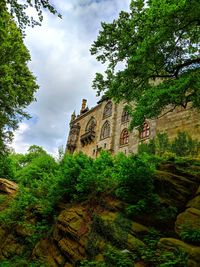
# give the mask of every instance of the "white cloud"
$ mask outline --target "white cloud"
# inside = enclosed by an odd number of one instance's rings
[[[28,124],[24,123],[20,123],[18,128],[15,133],[15,138],[14,138],[12,146],[13,146],[16,152],[21,153],[25,153],[23,152],[27,151],[28,147],[30,146],[28,142],[27,144],[24,139],[24,135],[26,135],[26,132],[30,130],[30,128]]]
[[[96,72],[100,72],[104,69],[90,54],[89,50],[92,43],[96,38],[102,21],[112,21],[122,9],[127,10],[130,2],[130,0],[123,1],[119,0],[61,0],[56,3],[58,9],[62,14],[63,20],[45,12],[43,24],[41,27],[31,28],[27,30],[26,44],[31,54],[32,60],[30,63],[30,68],[37,77],[37,81],[40,87],[36,95],[37,101],[28,108],[29,113],[34,117],[31,121],[22,123],[15,135],[13,146],[17,152],[24,152],[29,145],[36,144],[42,146],[51,153],[54,153],[60,145],[65,145],[68,131],[68,124],[70,119],[70,115],[74,109],[78,112],[80,108],[82,98],[86,98],[90,107],[96,105],[96,92],[91,89],[92,81]]]

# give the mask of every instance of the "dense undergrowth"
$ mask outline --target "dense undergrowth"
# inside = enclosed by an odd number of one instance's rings
[[[1,262],[0,266],[26,266],[28,260],[28,266],[42,266],[41,262],[35,262],[30,259],[31,251],[40,238],[50,235],[52,228],[58,214],[58,205],[61,201],[67,203],[88,201],[89,198],[100,197],[103,195],[110,195],[124,202],[124,215],[130,217],[137,215],[154,213],[159,217],[161,222],[175,217],[177,213],[176,207],[171,206],[163,207],[160,202],[154,186],[154,175],[157,166],[169,159],[180,164],[190,162],[190,158],[186,159],[181,157],[180,144],[184,141],[184,146],[181,146],[183,156],[192,156],[197,155],[197,144],[185,134],[181,134],[170,144],[166,135],[160,135],[153,141],[146,145],[141,145],[139,149],[139,154],[126,156],[123,154],[112,156],[104,150],[98,158],[92,159],[82,153],[72,155],[68,154],[58,161],[44,151],[41,147],[35,146],[31,146],[26,155],[16,154],[12,153],[1,159],[1,176],[13,180],[19,184],[19,190],[15,198],[10,202],[8,208],[0,212],[0,224],[13,229],[17,226],[21,226],[26,232],[24,242],[26,249],[22,258],[13,258],[9,261]],[[117,252],[109,247],[104,256],[108,264],[103,266],[131,266],[132,259],[125,254]],[[171,266],[184,266],[179,263],[186,259],[185,255],[178,256],[170,255],[163,255],[158,266],[162,267]],[[151,253],[155,252],[153,248],[149,250],[143,251],[140,256],[148,261],[153,260]],[[185,228],[182,234],[186,241],[188,238],[199,239],[199,233],[189,233]],[[94,262],[83,261],[81,266],[101,266]],[[170,261],[171,265],[166,264]]]

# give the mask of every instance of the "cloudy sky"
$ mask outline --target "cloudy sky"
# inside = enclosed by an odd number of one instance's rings
[[[26,32],[27,36],[25,40],[26,45],[30,51],[32,60],[29,67],[36,77],[40,88],[36,95],[37,101],[29,106],[28,110],[32,117],[29,121],[22,121],[17,131],[12,145],[16,152],[25,153],[30,145],[35,144],[43,147],[50,153],[56,154],[58,147],[66,145],[66,141],[69,128],[68,126],[71,113],[75,110],[77,114],[80,109],[82,98],[87,98],[89,107],[93,106],[97,103],[96,93],[91,87],[96,72],[101,72],[104,68],[101,64],[96,61],[95,56],[91,56],[89,50],[93,42],[96,38],[101,27],[101,21],[110,22],[116,18],[121,10],[128,10],[129,6],[130,0],[54,0],[57,8],[62,15],[62,20],[52,15],[45,12],[42,27],[29,28]]]

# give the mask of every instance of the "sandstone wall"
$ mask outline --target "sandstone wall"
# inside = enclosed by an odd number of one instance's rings
[[[168,135],[170,139],[172,139],[176,136],[178,131],[184,131],[188,132],[190,136],[194,139],[196,139],[200,140],[200,112],[197,110],[193,109],[189,107],[185,109],[179,107],[173,111],[168,113],[163,116],[161,114],[161,117],[156,120],[156,133],[161,132],[166,132]],[[166,113],[166,111],[163,112]]]
[[[118,104],[113,103],[112,110],[112,115],[104,119],[103,114],[105,106],[109,101],[104,101],[99,104],[90,110],[83,114],[77,117],[73,122],[75,124],[80,123],[80,131],[75,152],[81,151],[86,154],[90,156],[95,158],[99,153],[103,149],[108,150],[115,154],[118,152],[122,152],[126,154],[132,153],[136,153],[138,149],[138,145],[142,142],[147,142],[161,132],[166,132],[171,140],[176,136],[178,131],[185,131],[189,133],[192,138],[200,140],[200,113],[196,110],[189,107],[186,109],[178,108],[172,111],[167,113],[167,110],[164,111],[158,119],[146,121],[150,128],[150,132],[148,137],[141,139],[138,128],[133,129],[129,134],[129,140],[128,144],[120,145],[120,137],[121,133],[124,129],[128,129],[129,125],[129,121],[122,123],[122,115],[126,102],[121,102]],[[87,144],[83,146],[80,140],[81,136],[85,133],[85,131],[87,124],[92,117],[94,117],[96,121],[95,133],[95,137],[92,142]],[[110,124],[111,128],[110,132],[110,136],[103,139],[101,139],[101,130],[103,126],[107,120]]]

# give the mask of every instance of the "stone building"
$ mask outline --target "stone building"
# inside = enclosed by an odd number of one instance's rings
[[[110,100],[99,101],[95,107],[88,109],[86,100],[84,98],[79,116],[76,116],[75,112],[71,115],[70,128],[66,149],[66,151],[72,153],[81,151],[89,156],[95,158],[102,149],[111,151],[114,154],[118,152],[122,152],[126,154],[131,153],[137,153],[138,145],[142,142],[148,142],[148,140],[156,136],[157,133],[162,132],[166,132],[170,138],[174,138],[177,134],[178,131],[185,131],[189,133],[192,138],[200,140],[200,115],[198,111],[188,107],[187,109],[179,108],[167,113],[166,111],[158,118],[154,120],[146,120],[142,128],[134,128],[131,132],[128,130],[129,124],[129,116],[125,108],[126,102],[114,103]]]

